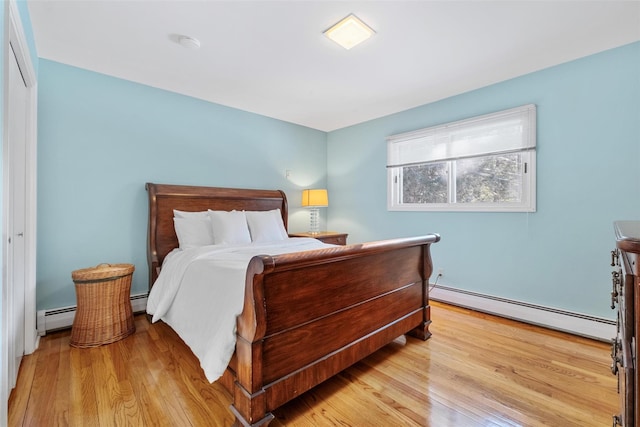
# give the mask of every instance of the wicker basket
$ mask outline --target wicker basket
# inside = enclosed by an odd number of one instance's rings
[[[77,310],[73,323],[70,342],[71,346],[83,348],[94,347],[114,342],[131,335],[135,330],[130,296],[131,281],[135,266],[131,264],[101,264],[95,267],[73,271],[72,275],[75,285],[77,300]]]

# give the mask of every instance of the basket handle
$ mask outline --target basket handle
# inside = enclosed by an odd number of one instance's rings
[[[106,267],[111,267],[111,264],[107,263],[100,263],[102,264],[98,264],[95,268]]]

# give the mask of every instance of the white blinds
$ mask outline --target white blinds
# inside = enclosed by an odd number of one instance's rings
[[[426,128],[411,132],[389,136],[387,140],[388,159],[387,166],[394,167],[493,154],[511,152],[534,149],[536,145],[536,107],[533,103],[524,106],[446,124]]]

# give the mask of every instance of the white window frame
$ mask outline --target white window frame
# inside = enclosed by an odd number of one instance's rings
[[[530,104],[523,106],[449,123],[391,136],[387,138],[387,208],[391,211],[462,211],[485,212],[536,212],[536,105]],[[522,167],[524,171],[521,184],[523,199],[519,202],[481,203],[455,203],[455,161],[467,158],[477,158],[505,153],[520,153],[522,158]],[[401,200],[402,194],[402,172],[404,166],[447,163],[449,187],[449,203],[405,203]],[[505,138],[466,139],[455,136],[469,134],[480,128],[490,128],[500,132],[501,125],[504,129],[521,129],[518,133]]]

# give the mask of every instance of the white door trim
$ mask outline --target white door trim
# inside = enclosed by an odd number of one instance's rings
[[[8,398],[10,392],[7,372],[9,355],[8,350],[8,317],[9,311],[7,305],[8,284],[7,280],[8,228],[9,209],[8,205],[9,193],[7,172],[9,157],[7,153],[8,132],[9,126],[8,119],[9,99],[8,95],[9,77],[9,62],[15,54],[28,90],[27,112],[26,151],[27,160],[26,179],[26,191],[25,246],[25,354],[30,354],[37,348],[38,340],[36,329],[36,234],[37,132],[37,79],[17,5],[14,0],[3,2],[4,12],[4,28],[2,52],[3,58],[3,136],[2,142],[3,148],[2,197],[3,201],[2,212],[2,310],[1,315],[2,341],[0,345],[1,372],[0,397],[0,423],[6,423]]]
[[[26,84],[29,95],[27,108],[26,173],[26,203],[25,244],[26,261],[25,280],[26,287],[25,294],[25,354],[31,354],[37,347],[36,314],[36,234],[37,224],[36,220],[37,206],[37,81],[35,71],[15,0],[9,0],[10,10],[10,42],[13,48]]]

